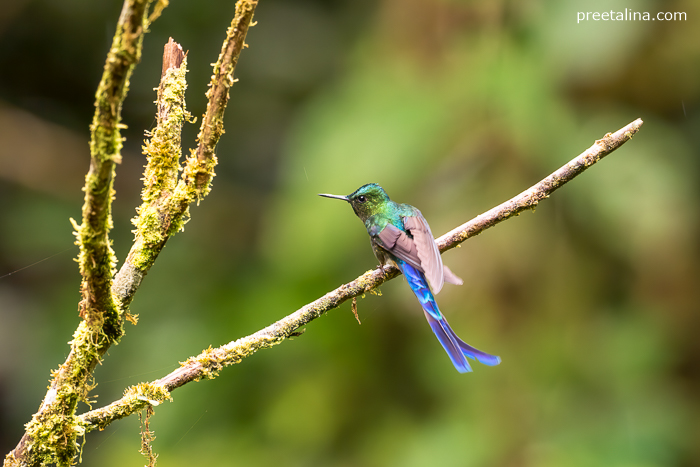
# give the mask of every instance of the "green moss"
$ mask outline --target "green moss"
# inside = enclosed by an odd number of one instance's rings
[[[27,450],[32,452],[37,464],[43,465],[54,464],[65,466],[72,465],[79,451],[78,437],[85,435],[85,430],[77,421],[76,416],[65,414],[57,414],[49,412],[34,417],[26,426],[26,432],[32,440]]]
[[[78,261],[82,277],[80,311],[84,319],[74,333],[70,353],[64,364],[52,374],[53,381],[41,408],[26,427],[26,442],[15,456],[23,465],[51,464],[72,465],[79,451],[77,438],[86,432],[74,414],[79,400],[87,401],[88,392],[94,387],[91,378],[92,372],[110,345],[117,342],[123,333],[121,313],[112,297],[111,286],[116,269],[116,260],[108,234],[112,227],[111,204],[114,197],[113,181],[115,174],[115,164],[121,162],[122,141],[121,106],[128,90],[129,78],[140,57],[143,36],[147,28],[147,14],[151,0],[130,0],[123,10],[96,95],[95,112],[91,126],[91,165],[84,184],[85,197],[81,225],[71,219],[77,243],[80,247]]]
[[[170,394],[164,387],[150,383],[141,383],[127,389],[124,394],[128,398],[133,399],[135,404],[139,403],[135,401],[145,402],[152,406],[156,406],[167,400],[169,401],[173,400]]]
[[[90,421],[80,421],[82,428],[86,431],[91,431],[96,429],[102,430],[114,421],[128,416],[143,409],[148,406],[159,406],[162,402],[172,400],[169,391],[163,387],[152,383],[142,383],[135,386],[131,386],[124,391],[124,396],[120,399],[118,403],[110,405],[98,410],[99,415],[91,418]]]
[[[200,379],[213,379],[218,376],[218,372],[223,368],[223,360],[217,351],[210,346],[198,356],[193,358],[192,361],[199,363],[202,369],[202,373]]]
[[[178,186],[177,193],[183,200],[187,199],[190,203],[196,200],[198,202],[206,196],[211,191],[211,182],[215,175],[214,169],[218,162],[217,157],[213,154],[208,158],[200,160],[193,152],[187,160],[183,171],[182,180]]]
[[[184,122],[191,120],[191,115],[186,111],[184,94],[187,87],[185,76],[187,71],[186,66],[186,57],[179,68],[169,68],[162,80],[158,95],[158,124],[143,147],[143,151],[149,160],[144,175],[144,188],[142,195],[143,203],[151,203],[172,193],[177,183],[178,171],[180,170],[179,161],[181,154],[181,132]]]
[[[170,68],[162,79],[158,94],[158,125],[150,134],[142,149],[148,160],[143,176],[144,186],[142,193],[143,204],[137,209],[138,216],[132,220],[135,226],[135,245],[130,256],[130,263],[143,274],[152,266],[166,241],[173,234],[182,228],[185,219],[188,215],[187,204],[174,210],[170,201],[177,186],[181,154],[181,128],[192,116],[186,111],[184,94],[186,87],[186,57],[179,68]]]
[[[162,221],[158,207],[156,205],[146,204],[140,208],[139,216],[135,219],[136,231],[146,245],[156,245],[163,241]]]

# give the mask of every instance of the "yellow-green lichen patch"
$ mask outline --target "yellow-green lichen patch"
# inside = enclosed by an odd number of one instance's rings
[[[179,196],[182,196],[191,202],[195,200],[198,202],[206,196],[211,191],[211,181],[215,175],[214,169],[218,162],[216,156],[212,154],[210,157],[202,160],[198,159],[195,154],[191,153],[190,157],[188,157],[184,169],[181,182],[178,186],[178,191],[182,189],[183,193]]]
[[[127,389],[124,394],[128,398],[136,404],[140,402],[145,402],[153,406],[157,406],[166,400],[171,402],[172,398],[169,392],[162,386],[151,383],[141,383]]]
[[[223,358],[217,350],[210,346],[193,360],[201,365],[201,379],[213,379],[218,376],[218,372],[223,368]]]
[[[376,285],[375,279],[373,278],[374,270],[367,271],[361,276],[356,280],[359,286],[362,290],[366,291],[370,289]]]
[[[178,68],[172,67],[167,70],[158,89],[157,111],[158,125],[148,136],[143,148],[148,160],[143,176],[144,184],[142,195],[143,203],[137,210],[138,216],[132,220],[136,227],[134,231],[136,239],[128,260],[134,268],[144,273],[152,266],[168,238],[181,229],[189,214],[188,205],[194,198],[183,200],[176,192],[180,168],[181,148],[181,131],[185,121],[191,120],[191,115],[186,111],[184,94],[187,87],[186,79],[186,57]]]
[[[128,416],[149,406],[159,406],[162,402],[172,400],[169,392],[162,386],[151,383],[143,383],[127,388],[124,392],[124,396],[116,403],[111,404],[101,409],[96,410],[96,415],[90,418],[89,421],[80,419],[84,429],[90,431],[97,429],[102,430],[114,421]]]
[[[63,465],[72,465],[74,459],[80,450],[76,439],[85,434],[85,430],[74,416],[63,413],[45,412],[35,415],[25,427],[27,434],[31,440],[27,448],[37,460],[37,464],[44,465],[52,464]]]
[[[67,377],[66,381],[69,385],[69,389],[74,393],[82,400],[86,400],[88,388],[85,383],[89,370],[101,361],[101,356],[105,348],[109,346],[110,342],[109,338],[99,325],[95,326],[91,326],[86,321],[82,321],[74,333],[73,338],[69,343],[71,346],[71,370]]]
[[[159,244],[163,241],[164,237],[162,230],[162,223],[161,214],[157,206],[150,204],[144,204],[139,211],[139,216],[135,219],[136,233],[142,239],[143,243],[149,246],[154,246]]]
[[[148,134],[149,138],[142,149],[148,160],[144,175],[144,189],[141,197],[145,203],[150,203],[172,193],[176,185],[181,154],[181,131],[185,121],[189,121],[192,117],[186,110],[184,93],[187,87],[185,76],[187,71],[185,58],[179,68],[172,68],[168,69],[161,81],[161,85],[158,91],[158,126]]]

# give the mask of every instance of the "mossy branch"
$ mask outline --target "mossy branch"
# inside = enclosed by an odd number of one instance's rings
[[[207,93],[208,101],[207,109],[202,121],[198,138],[198,145],[187,162],[183,176],[182,185],[178,189],[184,201],[194,195],[198,201],[209,192],[211,181],[214,175],[213,168],[216,164],[215,148],[223,132],[223,117],[229,98],[229,90],[235,81],[234,72],[241,50],[246,47],[245,40],[258,0],[239,0],[236,5],[235,16],[229,28],[218,59],[214,67],[209,89]]]
[[[170,398],[171,391],[193,381],[214,378],[223,367],[235,364],[259,350],[277,345],[290,337],[299,335],[301,327],[348,300],[368,292],[400,274],[395,267],[384,267],[384,274],[379,268],[369,271],[352,281],[339,287],[260,331],[217,348],[210,348],[182,363],[181,367],[161,379],[138,386],[151,388],[152,393],[161,394],[153,398],[152,406]],[[612,134],[607,134],[579,156],[535,185],[509,200],[447,233],[436,240],[441,253],[453,248],[469,238],[475,236],[487,229],[528,209],[532,209],[541,201],[605,156],[618,148],[632,137],[640,128],[643,122],[638,119]],[[141,410],[146,403],[143,399],[136,403],[132,392],[130,392],[122,398],[105,407],[90,411],[78,417],[81,427],[86,431],[104,428],[114,421]]]
[[[638,132],[644,122],[639,118],[613,133],[609,133],[595,143],[588,149],[555,172],[523,192],[447,233],[436,240],[440,251],[444,252],[455,247],[468,238],[472,237],[495,225],[528,209],[534,209],[539,202],[549,197],[552,193],[629,140]]]
[[[83,297],[80,306],[80,314],[89,324],[102,326],[104,321],[111,321],[110,325],[106,335],[113,341],[121,336],[120,314],[111,294],[112,279],[115,272],[116,258],[110,244],[109,233],[112,227],[111,204],[114,195],[113,184],[116,164],[121,162],[122,137],[121,108],[129,87],[129,80],[135,66],[140,61],[143,37],[149,25],[149,6],[153,0],[127,0],[124,4],[112,45],[108,54],[102,77],[96,93],[95,112],[91,126],[91,138],[90,145],[91,159],[84,189],[85,193],[81,225],[73,222],[80,251],[78,259],[83,280],[81,289]]]
[[[235,15],[229,28],[213,73],[207,95],[208,99],[207,110],[203,117],[196,151],[192,151],[185,162],[180,180],[175,185],[174,168],[179,166],[180,149],[179,129],[174,125],[165,134],[173,134],[172,140],[168,143],[166,138],[157,140],[155,131],[143,151],[155,154],[162,151],[170,156],[156,156],[146,169],[145,179],[146,187],[143,194],[144,203],[139,209],[139,215],[136,221],[135,242],[115,279],[113,293],[125,307],[129,304],[145,276],[169,238],[182,229],[189,218],[189,206],[195,201],[199,202],[210,190],[216,164],[215,148],[223,132],[223,115],[229,99],[229,90],[234,82],[233,74],[241,52],[245,46],[244,40],[252,20],[257,1],[239,0],[236,5]],[[182,110],[172,116],[179,126],[187,116],[182,98]],[[177,149],[177,154],[169,152],[167,145]],[[183,82],[185,70],[181,70]],[[173,141],[177,132],[177,142]]]
[[[89,380],[95,367],[111,344],[117,341],[122,334],[121,316],[111,293],[112,281],[116,260],[110,244],[109,232],[112,227],[111,206],[115,165],[121,161],[121,105],[128,91],[129,77],[140,58],[143,38],[149,24],[148,10],[153,0],[126,0],[121,14],[96,95],[94,120],[91,125],[91,159],[84,189],[85,193],[81,225],[72,220],[80,250],[78,260],[82,277],[80,314],[83,319],[74,334],[69,355],[64,363],[53,374],[49,389],[39,410],[27,425],[25,433],[17,446],[5,459],[5,465],[22,465],[29,466],[52,463],[70,465],[78,452],[77,438],[84,432],[74,417],[78,400],[85,400],[91,387]]]
[[[168,0],[157,0],[149,14],[153,0],[125,0],[96,96],[96,109],[91,128],[91,162],[84,189],[85,195],[81,225],[71,219],[80,250],[78,260],[82,277],[80,314],[83,319],[74,334],[68,358],[54,374],[51,385],[39,410],[28,424],[24,435],[15,449],[6,456],[4,466],[52,464],[72,465],[78,452],[77,438],[85,433],[81,422],[74,415],[79,400],[85,400],[93,385],[88,383],[94,369],[110,346],[122,337],[124,318],[133,319],[128,312],[128,307],[143,278],[153,264],[168,238],[181,229],[188,218],[189,204],[202,199],[209,191],[216,163],[215,148],[223,131],[223,115],[227,105],[234,71],[258,1],[239,0],[207,93],[209,101],[198,139],[199,146],[186,161],[184,168],[180,167],[182,123],[189,118],[184,102],[186,60],[181,48],[171,40],[167,45],[158,102],[158,125],[143,148],[148,157],[142,203],[136,219],[135,242],[123,266],[115,277],[116,258],[108,235],[112,227],[111,205],[114,195],[113,184],[116,166],[121,160],[122,138],[121,107],[128,90],[131,73],[140,59],[144,33],[168,4]],[[133,399],[133,407],[151,405],[167,395],[157,388],[153,397],[140,397],[150,386],[142,385],[124,395]],[[183,169],[183,176],[178,183],[178,171]]]
[[[170,200],[177,185],[181,153],[181,134],[184,123],[191,118],[186,109],[185,102],[187,63],[186,55],[180,46],[171,38],[164,48],[162,77],[158,88],[157,109],[157,127],[152,131],[147,133],[148,138],[143,147],[143,152],[147,157],[147,164],[144,173],[144,187],[142,191],[142,204],[137,209],[138,216],[131,221],[136,225],[134,242],[126,259],[115,278],[112,290],[115,298],[126,309],[130,303],[143,278],[153,264],[169,237],[181,228],[183,213],[171,213],[170,208]]]

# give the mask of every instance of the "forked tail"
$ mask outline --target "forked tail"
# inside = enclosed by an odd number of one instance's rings
[[[461,373],[472,371],[466,356],[486,365],[491,366],[499,364],[501,360],[498,356],[491,355],[481,351],[469,345],[460,339],[451,328],[445,318],[441,313],[426,280],[424,274],[405,262],[399,260],[395,262],[406,278],[410,286],[420,303],[431,328],[452,361],[456,369]]]

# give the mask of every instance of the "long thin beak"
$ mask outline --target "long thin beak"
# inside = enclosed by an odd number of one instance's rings
[[[349,201],[349,200],[347,197],[347,196],[334,195],[330,194],[319,194],[319,196],[330,198],[338,199],[346,201],[350,202]]]

